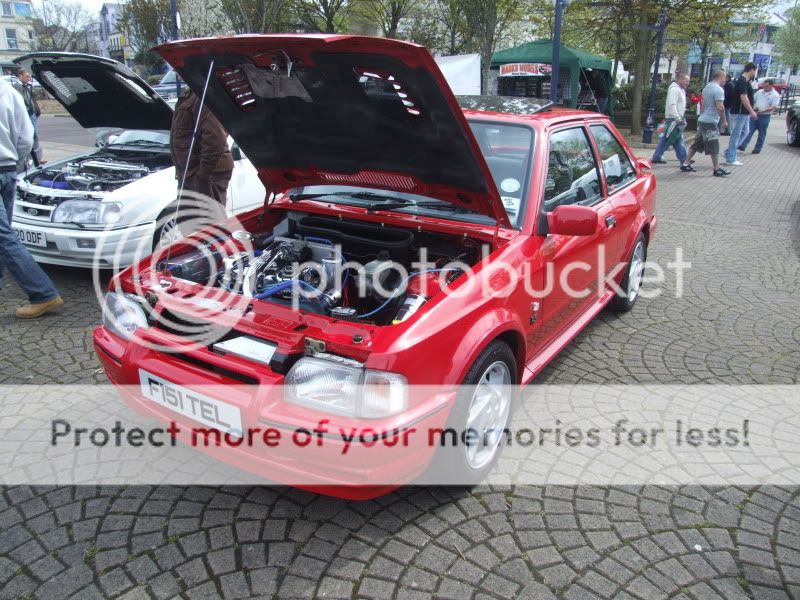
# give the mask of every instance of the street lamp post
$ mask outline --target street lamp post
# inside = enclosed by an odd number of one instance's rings
[[[171,38],[174,42],[179,36],[178,29],[179,31],[177,5],[177,0],[170,0],[171,28]],[[180,98],[181,94],[181,82],[176,73],[176,97]]]
[[[559,77],[560,55],[561,31],[564,4],[567,0],[555,0],[555,16],[552,55],[551,74],[550,91],[549,100],[555,104],[557,101]]]
[[[648,112],[645,127],[642,133],[642,142],[648,144],[652,142],[652,136],[655,123],[655,107],[656,91],[658,80],[658,74],[662,48],[664,40],[664,33],[666,25],[666,12],[662,9],[657,26],[658,33],[654,66],[650,92],[648,102]]]

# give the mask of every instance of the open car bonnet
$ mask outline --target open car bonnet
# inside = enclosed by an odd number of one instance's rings
[[[430,53],[423,46],[394,40],[356,36],[294,35],[251,35],[170,42],[156,48],[199,96],[211,71],[205,102],[255,166],[268,190],[279,192],[294,187],[316,185],[356,186],[418,194],[442,200],[493,218],[500,226],[510,225],[491,174],[459,105]]]
[[[145,130],[170,130],[172,111],[163,99],[129,68],[113,60],[96,56],[75,53],[55,52],[40,52],[26,55],[14,60],[22,67],[30,71],[33,76],[69,113],[84,128],[104,127]]]

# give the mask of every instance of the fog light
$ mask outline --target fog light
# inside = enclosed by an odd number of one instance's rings
[[[78,248],[93,249],[96,247],[95,241],[92,239],[80,238],[76,240]]]

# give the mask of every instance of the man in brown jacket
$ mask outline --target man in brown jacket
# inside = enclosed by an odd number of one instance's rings
[[[200,106],[200,98],[187,87],[177,103],[172,122],[170,141],[172,158],[175,166],[175,173],[179,184],[186,172],[184,189],[211,197],[224,207],[226,203],[227,188],[232,175],[233,161],[227,142],[227,134],[218,120],[205,106],[201,113],[191,158],[189,153],[192,137]]]

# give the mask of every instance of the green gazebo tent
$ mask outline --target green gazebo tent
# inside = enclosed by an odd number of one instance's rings
[[[570,85],[570,99],[564,103],[575,108],[577,102],[582,74],[585,69],[598,70],[603,73],[609,100],[607,112],[611,112],[611,61],[603,57],[590,54],[561,44],[560,51],[560,79],[564,80],[564,76],[568,74]],[[490,65],[490,69],[499,69],[501,65],[523,63],[552,64],[553,44],[552,40],[538,40],[494,53]]]

